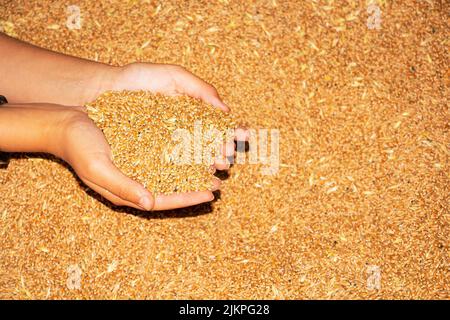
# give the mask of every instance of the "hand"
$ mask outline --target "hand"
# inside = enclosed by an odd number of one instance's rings
[[[69,162],[83,181],[115,204],[158,210],[182,207],[212,200],[213,196],[210,191],[162,196],[153,199],[148,191],[142,186],[123,175],[111,162],[110,149],[102,134],[88,118],[85,112],[78,107],[65,107],[60,105],[82,105],[93,100],[106,90],[145,90],[168,95],[184,94],[201,99],[226,112],[230,109],[222,102],[215,88],[179,66],[158,64],[136,63],[121,67],[115,67],[46,50],[0,34],[0,67],[9,77],[0,77],[0,86],[10,102],[21,104],[11,108],[21,108],[21,112],[2,107],[0,121],[0,149],[21,152],[33,151],[52,152]],[[234,144],[231,140],[224,146],[223,155],[234,156]],[[60,118],[58,127],[63,133],[59,135],[46,134],[55,131],[50,118]],[[215,162],[215,168],[224,169],[229,167],[224,158]],[[239,140],[245,140],[247,133],[243,130],[235,130]],[[39,106],[30,102],[45,102]],[[64,141],[54,143],[62,137]],[[50,142],[44,137],[51,138]]]
[[[211,85],[180,66],[176,65],[145,63],[132,63],[116,70],[113,82],[107,85],[106,90],[147,90],[156,93],[173,96],[176,95],[186,95],[200,99],[226,112],[230,112],[230,108],[222,101],[216,89]],[[223,147],[223,158],[215,160],[214,167],[219,170],[224,170],[229,168],[229,164],[225,158],[235,155],[235,146],[233,141],[227,141]],[[240,127],[235,130],[235,137],[237,140],[244,141],[248,139],[248,132]]]
[[[60,123],[57,136],[61,136],[63,140],[58,143],[58,147],[54,149],[53,153],[67,161],[73,168],[82,181],[88,186],[116,205],[133,207],[142,210],[166,210],[189,206],[213,200],[214,196],[211,191],[192,192],[168,195],[159,195],[155,197],[139,183],[127,177],[113,164],[110,148],[102,132],[87,115],[85,110],[73,110],[66,110],[67,114]],[[218,188],[217,181],[214,188]]]

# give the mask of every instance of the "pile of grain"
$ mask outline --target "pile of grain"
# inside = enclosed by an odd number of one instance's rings
[[[105,92],[93,102],[87,105],[89,115],[103,132],[112,149],[114,163],[128,176],[143,184],[147,189],[156,194],[208,190],[212,189],[212,166],[214,158],[221,156],[222,147],[227,138],[231,140],[234,126],[231,115],[204,103],[199,100],[185,96],[179,97],[158,96],[145,91]],[[210,157],[205,153],[209,150],[212,152]],[[183,142],[187,143],[185,151]]]
[[[449,182],[448,45],[448,1],[397,0],[359,1],[329,0],[306,1],[176,0],[77,0],[83,20],[81,29],[67,30],[67,1],[16,0],[3,2],[0,26],[21,39],[54,50],[115,65],[141,61],[181,64],[214,85],[239,121],[252,128],[280,129],[280,170],[276,176],[263,176],[258,165],[235,165],[221,187],[221,197],[213,203],[171,212],[143,212],[113,208],[100,201],[56,159],[25,155],[12,160],[7,170],[0,170],[0,298],[212,298],[216,299],[281,298],[449,298]],[[377,4],[381,12],[380,27],[368,29],[368,3]]]

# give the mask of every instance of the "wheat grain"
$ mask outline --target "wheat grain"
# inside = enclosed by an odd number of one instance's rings
[[[218,138],[225,142],[228,130],[232,130],[234,125],[231,116],[214,107],[193,98],[185,96],[179,97],[171,97],[160,95],[154,95],[145,91],[124,91],[120,92],[105,92],[93,102],[87,105],[88,112],[95,122],[102,130],[111,146],[114,162],[125,174],[141,183],[156,194],[161,193],[165,194],[194,191],[208,190],[212,188],[211,164],[204,159],[199,163],[195,163],[193,155],[194,139],[200,139],[200,151],[202,156],[207,147],[211,147],[213,157],[220,156],[212,144],[214,140],[208,139],[204,133],[215,128],[220,134]],[[181,142],[172,137],[177,129],[185,129],[182,133],[190,136],[189,150],[191,159],[186,163],[178,163],[175,158],[174,149]],[[198,138],[193,134],[197,123],[202,133]]]

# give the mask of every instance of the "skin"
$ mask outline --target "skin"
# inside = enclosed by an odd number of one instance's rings
[[[167,95],[188,95],[201,99],[226,112],[230,111],[229,107],[221,100],[215,88],[182,67],[174,65],[143,63],[135,63],[120,67],[111,66],[46,50],[0,34],[0,68],[4,76],[0,77],[0,94],[6,96],[9,103],[0,107],[0,150],[8,152],[44,152],[53,154],[69,163],[83,182],[91,188],[116,205],[133,207],[142,210],[166,210],[190,206],[213,200],[214,196],[211,191],[206,191],[154,196],[139,183],[125,176],[112,162],[111,150],[102,132],[87,115],[85,108],[80,106],[93,100],[107,90],[146,90]],[[230,141],[223,146],[223,156],[234,156],[234,143]],[[223,159],[215,162],[214,167],[220,170],[229,169],[229,164]],[[248,139],[246,130],[236,129],[236,139],[243,140]],[[214,179],[215,189],[219,188],[220,180]]]

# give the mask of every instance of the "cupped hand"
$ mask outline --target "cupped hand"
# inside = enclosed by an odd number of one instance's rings
[[[230,108],[222,101],[215,87],[190,72],[181,66],[166,64],[142,63],[133,63],[119,68],[112,86],[112,90],[147,90],[156,93],[173,96],[176,95],[187,95],[204,101],[225,112],[230,112]],[[235,148],[234,141],[227,141],[223,146],[223,156],[215,160],[214,167],[219,170],[224,170],[228,169],[230,165],[226,158],[235,156]],[[235,139],[241,141],[248,140],[248,132],[242,128],[235,129]]]
[[[166,210],[190,206],[213,200],[214,196],[211,191],[204,191],[154,196],[142,185],[123,174],[114,164],[112,160],[111,150],[102,132],[88,116],[85,110],[78,107],[66,111],[66,115],[59,122],[59,132],[58,136],[62,137],[54,153],[69,163],[83,182],[95,191],[116,205],[133,207],[142,210]],[[215,180],[215,188],[218,188],[218,182]]]

